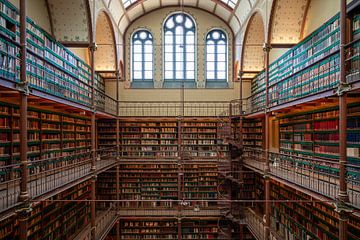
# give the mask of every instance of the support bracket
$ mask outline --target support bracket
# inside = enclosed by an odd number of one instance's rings
[[[336,94],[339,96],[341,96],[350,91],[351,91],[351,85],[350,85],[347,83],[339,83],[337,90],[336,89]]]
[[[23,81],[16,84],[16,89],[20,92],[26,95],[27,97],[30,93],[29,84],[26,80],[25,82]]]
[[[28,201],[21,203],[19,207],[15,210],[15,212],[19,217],[21,219],[26,219],[28,218],[30,213],[33,209],[32,208],[32,204]]]
[[[338,198],[337,202],[334,203],[335,209],[334,211],[340,213],[344,212],[347,213],[352,213],[354,211],[352,207],[347,204],[346,202],[342,201],[339,199]]]

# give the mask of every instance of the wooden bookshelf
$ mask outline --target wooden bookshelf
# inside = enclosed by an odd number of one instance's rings
[[[243,143],[244,147],[249,147],[259,149],[263,149],[263,144],[264,132],[263,134],[264,119],[260,118],[245,118],[243,121]]]
[[[338,233],[338,213],[334,211],[334,206],[326,203],[316,202],[277,202],[272,204],[271,225],[272,229],[277,231],[280,236],[296,237],[317,239],[337,239]],[[271,199],[276,200],[286,199],[287,200],[314,200],[313,198],[297,190],[291,188],[276,181],[271,181]],[[360,232],[360,229],[358,225],[359,219],[352,215],[348,231],[355,234]],[[357,239],[350,236],[349,239]]]
[[[83,61],[69,50],[59,43],[44,30],[27,17],[27,48],[28,52],[27,61],[27,76],[30,83],[30,87],[53,95],[65,99],[69,99],[73,101],[87,106],[91,106],[91,71],[90,66]],[[0,0],[0,43],[1,48],[0,69],[0,77],[12,81],[19,81],[19,72],[20,66],[17,54],[20,36],[19,29],[19,11],[8,0]],[[104,81],[99,75],[95,75],[95,82],[96,89],[101,92],[105,91]]]
[[[196,220],[188,221],[184,220],[183,222],[182,220],[182,234],[181,232],[182,239],[217,239],[219,230],[218,227],[217,220]]]
[[[339,14],[337,14],[312,33],[298,44],[285,53],[269,66],[269,107],[275,106],[312,95],[335,88],[339,82],[339,41],[340,37],[339,20]],[[351,66],[347,74],[348,83],[351,83],[359,80],[359,60],[358,55],[359,41],[359,15],[356,13],[352,19],[352,37],[354,41],[352,48],[353,48],[351,56],[346,63]],[[262,71],[252,80],[251,93],[251,104],[252,112],[256,112],[264,108],[265,104],[265,82],[264,71]]]
[[[86,181],[40,202],[34,202],[32,206],[32,210],[30,214],[28,230],[27,234],[29,239],[33,240],[58,239],[72,239],[78,232],[80,230],[90,222],[90,206],[89,202],[76,202],[56,201],[59,200],[81,200],[90,199],[90,181]],[[18,223],[14,215],[0,221],[0,239],[17,239],[19,234]]]
[[[283,153],[292,155],[308,157],[324,158],[328,160],[334,160],[338,159],[339,147],[339,116],[338,107],[330,107],[332,108],[318,109],[308,112],[303,112],[295,114],[291,114],[285,115],[279,118],[280,142],[280,152]],[[360,103],[353,103],[348,106],[348,118],[347,125],[348,129],[347,136],[348,141],[347,150],[348,160],[350,164],[360,165],[360,119],[359,115],[360,111]],[[339,170],[335,169],[333,170],[337,172]]]
[[[115,147],[116,145],[116,120],[114,119],[99,119],[97,122],[98,148],[100,149],[104,148]]]
[[[64,160],[78,161],[82,160],[84,154],[89,152],[91,144],[90,124],[90,119],[84,116],[72,115],[64,113],[53,112],[47,110],[30,107],[28,111],[28,158],[32,161],[71,155],[78,154],[77,160],[72,157],[68,159],[64,157]],[[7,166],[19,162],[20,143],[19,124],[19,106],[3,102],[0,102],[0,162],[1,166]],[[3,182],[16,177],[7,172],[2,172],[0,180]],[[36,173],[36,169],[31,168],[29,173]]]
[[[174,158],[178,157],[178,149],[179,145],[178,140],[180,133],[182,141],[181,144],[182,150],[187,157],[194,158],[206,158],[227,157],[228,153],[228,147],[222,142],[217,131],[218,124],[217,119],[185,119],[181,124],[181,133],[178,132],[179,128],[176,118],[168,119],[148,119],[142,120],[140,119],[134,120],[125,119],[120,122],[121,129],[120,135],[122,156],[126,158]]]
[[[120,239],[128,240],[143,239],[178,239],[177,226],[177,220],[164,220],[150,219],[132,220],[128,220],[124,219],[126,220],[121,220],[121,234]]]
[[[120,187],[121,191],[120,198],[124,200],[140,200],[138,201],[126,201],[121,203],[122,207],[131,208],[172,208],[177,206],[177,202],[171,202],[171,200],[177,200],[178,198],[178,167],[176,163],[170,163],[148,164],[144,160],[144,164],[120,164]],[[163,201],[164,200],[170,200],[169,202]],[[147,201],[140,201],[145,200]]]

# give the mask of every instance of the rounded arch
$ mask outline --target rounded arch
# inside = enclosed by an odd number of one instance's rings
[[[263,18],[259,12],[255,12],[250,18],[246,29],[243,44],[241,60],[241,70],[243,78],[252,78],[257,72],[261,71],[264,67],[264,58],[263,45],[265,41],[265,30]]]
[[[95,51],[95,70],[100,71],[114,71],[118,69],[116,67],[117,63],[116,41],[115,37],[114,30],[110,17],[106,11],[100,11],[97,16],[96,21],[95,41],[97,45],[97,51]]]
[[[311,0],[293,0],[290,2],[287,0],[274,0],[271,9],[269,27],[268,31],[269,41],[272,44],[295,44],[299,42],[303,37],[303,33],[306,17],[309,7]]]

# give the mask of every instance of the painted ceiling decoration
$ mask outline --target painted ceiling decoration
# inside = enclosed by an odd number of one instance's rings
[[[115,46],[113,32],[112,28],[111,21],[105,12],[100,12],[97,18],[96,29],[96,35],[97,51],[95,51],[95,71],[114,71],[116,68],[115,64],[116,62]]]
[[[103,0],[112,16],[112,17],[117,24],[121,34],[124,34],[128,26],[136,19],[149,12],[163,7],[172,6],[183,6],[199,8],[214,14],[226,22],[232,29],[235,35],[241,30],[241,27],[248,18],[248,16],[258,0]]]
[[[302,29],[303,27],[309,2],[309,0],[276,0],[275,3],[272,17],[271,34],[271,44],[298,43],[301,39]]]
[[[87,0],[47,0],[49,8],[49,13],[52,22],[54,35],[58,41],[65,43],[89,43],[89,17],[88,7],[86,3]]]
[[[265,36],[263,19],[259,13],[255,13],[249,21],[249,23],[245,38],[243,52],[242,72],[244,73],[243,78],[250,78],[256,75],[256,72],[261,71],[264,67],[264,59],[263,44],[265,40]]]

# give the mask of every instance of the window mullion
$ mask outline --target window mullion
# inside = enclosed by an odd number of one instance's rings
[[[142,42],[141,47],[142,51],[141,55],[142,57],[141,62],[142,60],[142,71],[141,76],[142,74],[142,80],[145,80],[145,41],[140,41]]]

